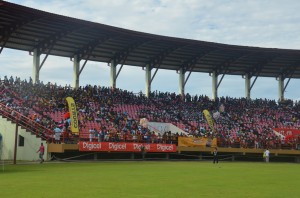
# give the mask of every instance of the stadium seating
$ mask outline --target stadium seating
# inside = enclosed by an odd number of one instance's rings
[[[91,130],[104,133],[101,141],[115,141],[132,140],[134,136],[139,136],[137,139],[145,142],[152,138],[144,138],[152,131],[144,129],[139,124],[140,118],[146,118],[150,121],[164,122],[171,123],[193,136],[211,136],[211,130],[202,113],[205,108],[210,111],[214,118],[215,123],[214,128],[216,136],[223,142],[223,146],[231,146],[237,142],[243,147],[254,147],[254,142],[259,141],[261,147],[274,146],[278,144],[282,144],[284,140],[280,139],[273,131],[274,128],[281,128],[300,129],[300,121],[299,116],[300,104],[289,100],[284,103],[277,103],[276,101],[263,99],[247,100],[243,98],[239,98],[221,97],[214,101],[210,100],[207,96],[191,96],[187,94],[183,97],[174,93],[152,92],[148,99],[142,93],[135,94],[125,90],[105,88],[88,85],[73,91],[68,85],[64,87],[49,83],[45,85],[39,84],[34,85],[30,82],[16,78],[18,80],[7,80],[1,81],[0,88],[0,102],[8,107],[12,107],[25,116],[35,119],[38,119],[41,124],[52,130],[55,125],[64,126],[64,114],[68,111],[65,100],[67,96],[73,97],[77,106],[80,130],[80,139],[89,139]],[[293,139],[292,142],[284,142],[284,144],[290,143],[292,144],[299,143],[299,139]],[[91,139],[98,142],[98,136],[94,134]],[[219,110],[221,103],[225,110]],[[158,132],[152,140],[157,140]]]

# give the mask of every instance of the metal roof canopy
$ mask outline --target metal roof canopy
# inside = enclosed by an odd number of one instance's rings
[[[41,54],[53,55],[72,58],[76,55],[81,59],[110,63],[113,59],[117,64],[145,67],[148,63],[151,68],[156,68],[172,70],[178,70],[182,68],[184,72],[198,72],[211,73],[214,71],[218,74],[243,75],[267,77],[300,78],[300,50],[264,48],[230,45],[156,35],[129,30],[119,28],[92,22],[71,18],[34,9],[3,1],[0,1],[0,53],[4,47],[32,52],[34,49],[38,49]]]

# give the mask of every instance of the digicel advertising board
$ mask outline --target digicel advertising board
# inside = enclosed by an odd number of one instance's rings
[[[143,144],[145,148],[146,153],[147,152],[163,152],[168,153],[177,151],[176,145],[174,144],[155,144],[137,143],[117,142],[81,142],[83,141],[79,142],[79,150],[82,151],[101,151],[122,152],[141,152],[141,148]]]

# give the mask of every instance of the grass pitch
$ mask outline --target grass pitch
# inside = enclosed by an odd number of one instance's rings
[[[207,198],[211,197],[228,198],[236,197],[240,198],[253,197],[281,197],[300,197],[300,170],[299,164],[285,163],[254,163],[222,162],[217,165],[210,162],[156,162],[143,161],[139,162],[109,162],[75,163],[51,163],[19,165],[6,165],[4,172],[0,171],[0,197],[6,198],[17,197],[27,198],[42,197],[48,198],[75,197],[111,197],[115,198],[136,197],[160,197],[167,198],[182,197],[186,198],[191,197],[203,197]]]

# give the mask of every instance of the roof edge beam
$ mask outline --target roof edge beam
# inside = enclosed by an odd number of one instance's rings
[[[45,62],[49,55],[49,53],[47,53],[42,62],[39,66],[39,71],[40,71]]]
[[[251,82],[250,91],[251,91],[258,77],[257,75],[252,83]]]
[[[84,29],[86,27],[82,27],[80,28],[77,26],[73,26],[69,25],[71,26],[66,27],[63,29],[59,29],[59,31],[58,31],[53,34],[52,34],[38,43],[35,47],[40,48],[41,53],[47,49],[52,49],[56,43],[64,37],[77,31]],[[71,57],[73,57],[78,54],[75,54]],[[82,57],[77,57],[80,58]]]
[[[23,19],[25,20],[19,20],[14,22],[10,25],[9,26],[5,26],[3,30],[3,36],[0,42],[4,41],[4,43],[0,50],[0,55],[7,42],[13,33],[17,30],[21,28],[30,23],[40,19],[42,17],[34,16],[34,17]]]
[[[82,58],[87,55],[88,55],[89,58],[90,56],[96,47],[115,37],[116,36],[106,36],[102,38],[97,38],[93,40],[90,41],[81,48],[78,50],[77,51],[75,54],[78,54],[80,58]],[[112,59],[108,62],[110,62],[116,59]]]
[[[127,54],[125,58],[124,58],[120,67],[115,77],[115,81],[117,79],[123,67],[126,60],[127,60],[128,54]]]
[[[223,74],[216,87],[218,89],[225,75],[226,74]]]
[[[124,65],[125,64],[122,64],[119,69],[117,73],[115,78],[117,79]]]
[[[156,66],[154,65],[160,65],[158,66],[159,68],[161,64],[165,58],[173,52],[180,48],[182,48],[186,46],[174,45],[170,47],[169,47],[158,54],[153,58],[149,61],[149,64],[153,65],[152,67]]]
[[[126,47],[120,50],[115,53],[114,57],[111,58],[111,60],[114,59],[118,62],[124,62],[121,64],[124,64],[127,59],[128,55],[132,52],[139,47],[151,42],[153,41],[148,39],[146,40],[138,41],[133,43]]]
[[[217,51],[216,49],[212,49],[214,50],[210,50],[203,52],[199,53],[187,60],[185,60],[183,64],[186,68],[184,69],[189,70],[191,70],[192,71],[194,67],[199,60],[212,52]]]
[[[288,85],[291,79],[292,78],[289,78],[283,89],[283,92],[285,92]]]
[[[81,67],[78,73],[78,76],[80,76],[83,70],[87,63],[88,59],[87,58]]]
[[[187,81],[188,81],[190,76],[192,72],[193,71],[189,71],[189,73],[184,82],[184,87],[186,85]]]
[[[156,68],[156,69],[152,77],[151,76],[150,84],[151,84],[153,80],[156,75],[159,68]]]
[[[1,46],[0,53],[1,54],[4,48],[5,47],[8,40],[8,39],[7,37],[4,41],[3,45]]]

